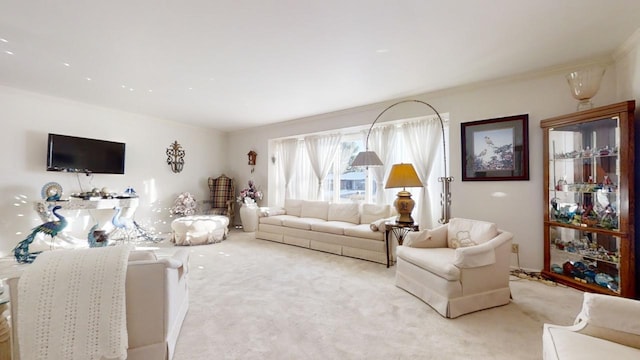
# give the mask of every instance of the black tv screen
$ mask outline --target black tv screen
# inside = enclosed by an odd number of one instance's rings
[[[57,171],[90,173],[109,174],[124,174],[125,164],[125,143],[78,137],[54,134],[48,134],[47,159],[47,171]]]

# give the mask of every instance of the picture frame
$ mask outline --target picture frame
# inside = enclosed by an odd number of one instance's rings
[[[528,118],[528,114],[512,116],[461,123],[461,133],[462,181],[494,181],[529,180]]]

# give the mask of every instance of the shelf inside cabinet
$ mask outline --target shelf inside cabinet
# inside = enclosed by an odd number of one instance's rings
[[[617,267],[619,266],[619,253],[613,254],[613,255],[605,251],[601,253],[597,252],[590,252],[583,250],[574,251],[570,251],[565,249],[561,249],[556,246],[553,250],[558,253],[572,259],[572,261],[578,261],[584,258],[585,259],[593,261],[598,261],[614,265]]]
[[[602,293],[609,295],[620,296],[621,292],[619,288],[615,291],[608,288],[592,283],[587,282],[587,280],[574,277],[568,275],[551,272],[547,271],[543,271],[542,276],[546,278],[551,279],[565,285],[584,291]]]

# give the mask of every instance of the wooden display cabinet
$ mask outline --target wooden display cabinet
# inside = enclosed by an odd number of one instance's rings
[[[634,187],[634,117],[635,101],[619,103],[544,120],[540,124],[543,131],[544,187],[544,266],[542,275],[558,282],[581,290],[633,298],[636,297],[634,209],[635,196]]]

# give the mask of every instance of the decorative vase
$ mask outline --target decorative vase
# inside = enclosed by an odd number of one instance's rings
[[[597,65],[591,67],[580,69],[572,72],[566,75],[567,80],[573,97],[579,101],[577,108],[578,111],[586,110],[593,108],[593,103],[589,100],[598,92],[601,81],[606,69],[603,66]]]
[[[254,232],[257,230],[258,222],[258,213],[259,209],[257,204],[253,203],[249,204],[243,203],[239,211],[240,218],[242,223],[243,231],[248,232]]]

